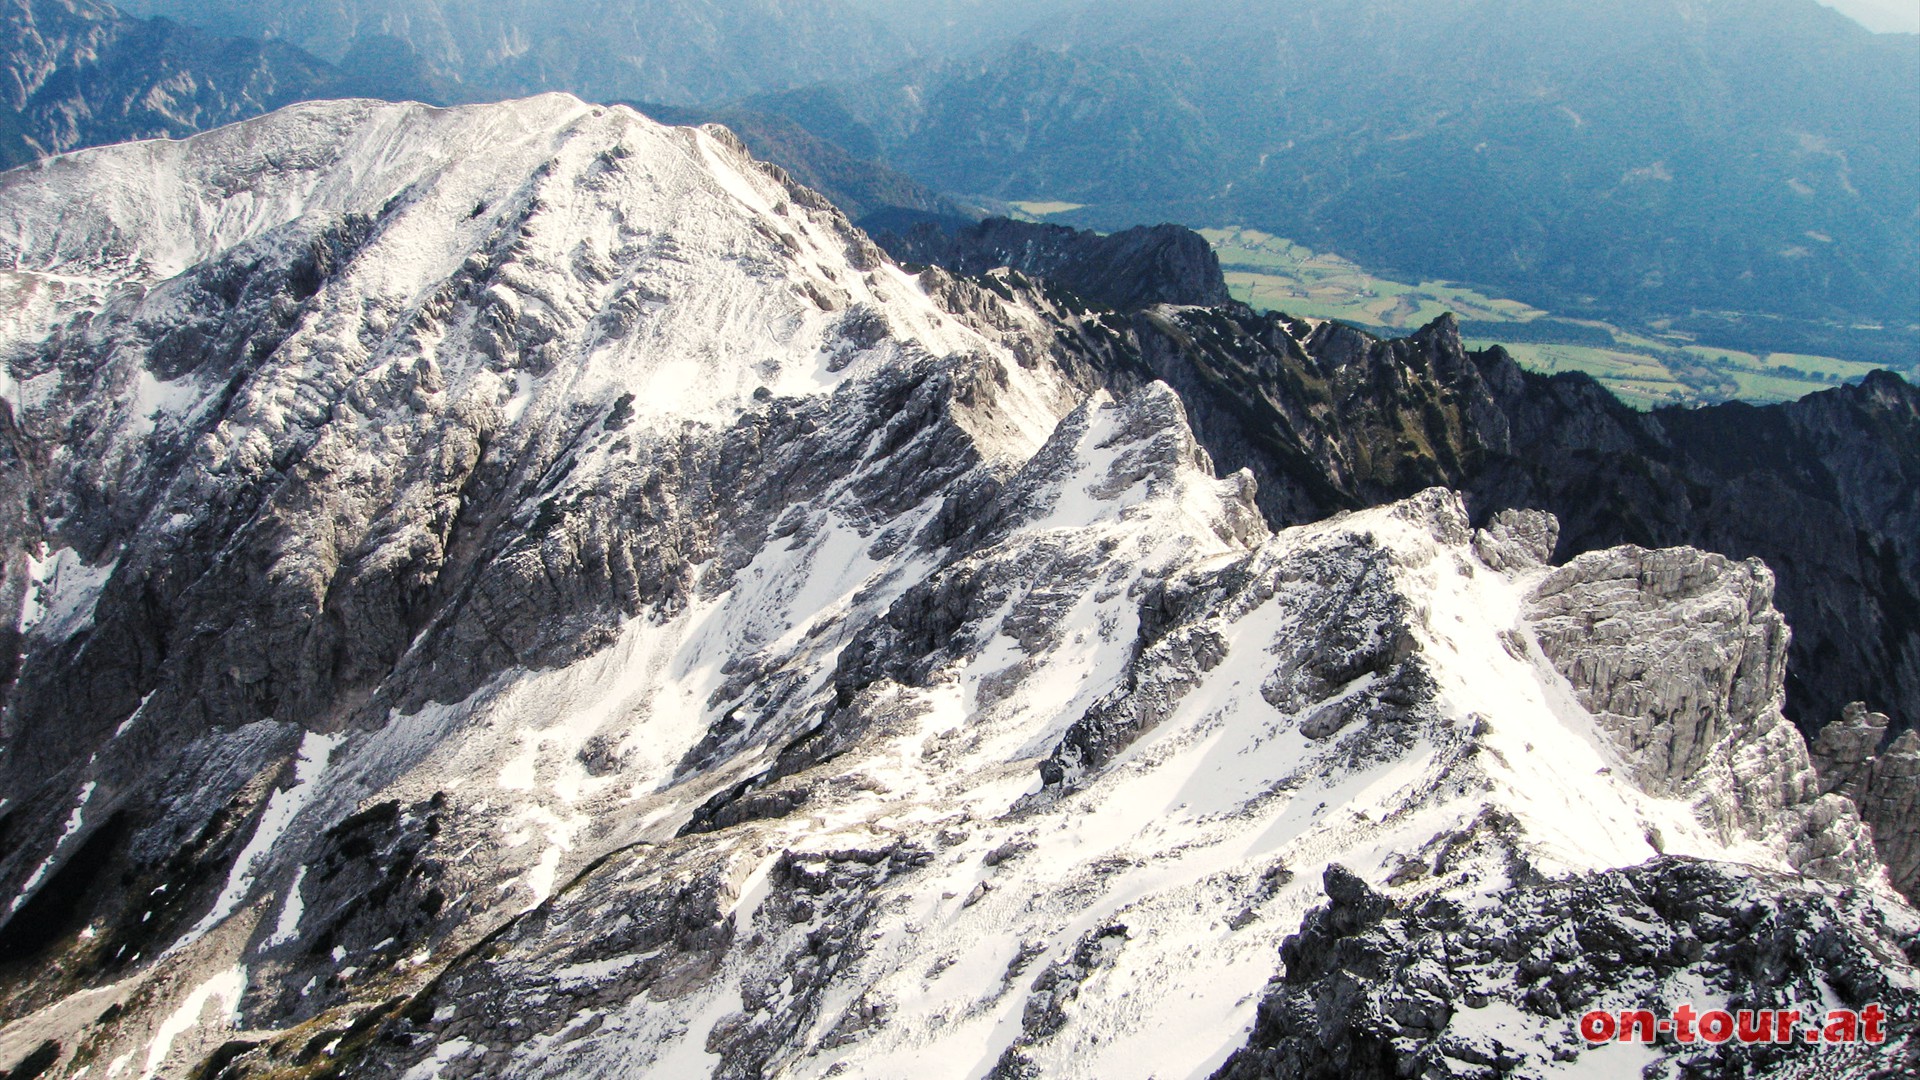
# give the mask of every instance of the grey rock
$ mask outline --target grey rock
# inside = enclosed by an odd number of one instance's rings
[[[1474,533],[1474,550],[1482,561],[1495,570],[1511,571],[1546,565],[1551,560],[1558,541],[1559,525],[1557,518],[1543,511],[1502,510],[1496,512],[1485,527]]]
[[[880,232],[875,240],[902,264],[934,264],[961,275],[979,275],[1003,266],[1049,282],[1090,303],[1126,312],[1158,304],[1219,305],[1230,301],[1217,254],[1200,234],[1176,225],[1138,226],[1104,235],[1093,231],[996,217],[972,224],[920,224],[900,233]]]
[[[5,922],[0,1018],[72,1023],[58,1055],[137,1053],[195,985],[244,967],[234,1026],[181,1035],[167,1065],[239,1076],[333,1069],[359,1075],[613,1075],[707,1048],[719,1077],[775,1076],[805,1055],[845,1072],[927,1029],[929,1000],[1019,1018],[979,1066],[1026,1076],[1084,1051],[1158,979],[1206,977],[1182,949],[1203,940],[1241,978],[1303,899],[1282,866],[1326,864],[1329,850],[1384,851],[1394,899],[1344,872],[1323,879],[1341,914],[1303,927],[1298,960],[1432,900],[1487,900],[1543,884],[1528,821],[1496,804],[1524,792],[1480,764],[1496,721],[1457,713],[1452,692],[1499,694],[1457,658],[1509,649],[1524,680],[1544,653],[1586,692],[1642,787],[1693,799],[1720,834],[1835,882],[1834,905],[1891,905],[1850,801],[1822,790],[1779,704],[1787,636],[1760,568],[1690,551],[1614,551],[1546,569],[1550,522],[1523,514],[1476,522],[1462,496],[1443,488],[1276,536],[1261,522],[1259,481],[1209,450],[1179,392],[1153,379],[1143,351],[1227,348],[1232,315],[1158,306],[1123,320],[1006,270],[969,281],[929,270],[917,284],[956,315],[944,322],[842,217],[714,132],[661,132],[620,111],[546,98],[463,113],[357,103],[308,108],[191,143],[213,186],[278,183],[289,144],[331,168],[327,138],[475,120],[528,132],[521,177],[490,160],[466,178],[494,195],[432,203],[411,178],[347,211],[311,214],[163,280],[36,311],[53,327],[3,357],[22,392],[7,433],[7,597],[21,599],[20,660],[0,720],[0,881],[21,903]],[[1466,981],[1436,957],[1406,972],[1359,952],[1337,995],[1416,1035],[1441,1031],[1463,992],[1565,1019],[1552,969],[1584,923],[1560,903],[1483,949],[1530,976],[1510,994]],[[1404,400],[1381,392],[1463,362],[1440,333],[1397,346],[1286,323],[1304,385],[1315,370],[1396,427]],[[594,356],[671,330],[672,347],[738,382],[693,421],[642,393],[651,351],[596,382]],[[462,238],[465,255],[423,270],[417,303],[390,304],[365,282],[426,265],[383,257],[406,228]],[[1441,446],[1394,457],[1359,436],[1325,442],[1371,484],[1440,470]],[[1527,624],[1492,628],[1458,605],[1462,589],[1514,590],[1543,580]],[[45,174],[0,178],[0,202],[40,205]],[[1106,813],[1155,819],[1118,845],[1101,838]],[[129,988],[119,1012],[67,1008],[103,986]],[[707,304],[768,317],[718,335]],[[605,213],[585,244],[554,206]],[[1696,959],[1719,941],[1690,922],[1675,955]],[[1766,956],[1797,971],[1799,945],[1809,921]],[[799,326],[803,347],[762,360],[765,341]],[[1367,806],[1328,805],[1365,776]],[[1784,875],[1753,894],[1813,891]],[[688,182],[711,198],[653,198]]]
[[[1870,786],[1874,759],[1887,739],[1889,719],[1885,714],[1873,712],[1862,702],[1851,702],[1843,710],[1840,718],[1823,726],[1809,748],[1819,773],[1822,791],[1838,793],[1859,803]]]
[[[1804,740],[1782,714],[1788,631],[1784,620],[1772,606],[1773,576],[1757,559],[1741,563],[1689,549],[1620,549],[1585,554],[1544,576],[1529,597],[1526,617],[1543,654],[1570,683],[1632,772],[1634,782],[1652,795],[1686,799],[1728,839],[1785,840],[1794,863],[1814,875],[1847,878],[1875,865],[1872,841],[1843,799],[1823,794]]]
[[[1875,847],[1886,864],[1894,886],[1911,899],[1920,888],[1920,738],[1909,730],[1881,750],[1889,725],[1889,719],[1857,702],[1849,705],[1839,719],[1823,727],[1810,749],[1819,773],[1821,790],[1848,798],[1872,831]]]
[[[1808,734],[1863,695],[1902,731],[1920,718],[1920,629],[1906,615],[1920,599],[1920,389],[1889,371],[1788,404],[1757,407],[1741,403],[1636,412],[1584,375],[1545,376],[1523,371],[1503,349],[1469,352],[1451,315],[1401,339],[1379,340],[1345,325],[1257,313],[1241,305],[1185,310],[1147,309],[1125,317],[1042,303],[1069,342],[1098,380],[1118,392],[1157,378],[1180,395],[1196,437],[1222,472],[1250,471],[1263,515],[1275,527],[1319,520],[1333,513],[1405,498],[1436,484],[1462,491],[1474,522],[1484,526],[1505,509],[1551,512],[1560,524],[1553,559],[1620,546],[1689,546],[1739,559],[1758,557],[1776,574],[1779,607],[1794,627],[1786,712]]]

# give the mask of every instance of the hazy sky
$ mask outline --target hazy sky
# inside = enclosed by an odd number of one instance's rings
[[[1870,29],[1879,32],[1895,32],[1920,33],[1920,0],[1818,0],[1850,16]]]

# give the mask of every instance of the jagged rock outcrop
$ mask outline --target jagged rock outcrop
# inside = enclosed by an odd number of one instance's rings
[[[1777,579],[1776,601],[1795,632],[1788,659],[1787,713],[1810,733],[1859,698],[1892,715],[1899,731],[1920,723],[1920,504],[1920,390],[1888,371],[1787,404],[1759,407],[1739,403],[1638,414],[1619,408],[1584,380],[1497,373],[1509,366],[1505,358],[1488,354],[1479,360],[1503,401],[1515,435],[1511,458],[1469,486],[1478,506],[1518,502],[1553,510],[1562,522],[1561,555],[1629,542],[1649,547],[1684,545],[1765,562]]]
[[[1888,372],[1785,405],[1757,407],[1742,403],[1635,413],[1583,375],[1542,376],[1523,371],[1500,349],[1468,353],[1450,316],[1405,339],[1377,341],[1351,328],[1228,309],[1144,312],[1115,332],[1120,340],[1098,352],[1105,376],[1125,386],[1143,374],[1169,382],[1186,402],[1197,436],[1221,468],[1252,471],[1268,521],[1281,525],[1405,496],[1436,483],[1462,489],[1477,523],[1504,509],[1541,509],[1560,520],[1555,559],[1622,545],[1695,547],[1737,559],[1760,558],[1776,574],[1778,604],[1795,630],[1788,660],[1787,714],[1809,733],[1862,696],[1892,716],[1899,731],[1920,719],[1920,484],[1920,390]]]
[[[1521,370],[1500,348],[1469,353],[1450,315],[1406,338],[1381,341],[1342,324],[1258,314],[1243,306],[1139,312],[1126,318],[1081,310],[1068,303],[1049,307],[1067,345],[1108,386],[1123,390],[1150,378],[1167,382],[1182,397],[1199,440],[1222,471],[1248,470],[1256,480],[1261,508],[1273,525],[1295,524],[1407,496],[1435,484],[1462,490],[1477,524],[1507,509],[1544,509],[1559,520],[1555,559],[1622,545],[1695,547],[1737,559],[1760,558],[1776,575],[1778,604],[1795,630],[1789,656],[1786,713],[1808,733],[1859,697],[1892,714],[1898,731],[1920,721],[1920,459],[1920,391],[1890,371],[1788,404],[1758,407],[1740,403],[1636,413],[1583,375],[1543,376]]]
[[[1475,530],[1474,551],[1480,559],[1496,570],[1511,571],[1549,565],[1557,544],[1559,525],[1557,519],[1545,512],[1529,510],[1502,510],[1495,513],[1483,529]]]
[[[1138,226],[1109,234],[1004,218],[992,218],[957,228],[924,222],[901,233],[882,232],[875,239],[898,261],[909,264],[933,264],[963,275],[979,275],[1002,266],[1048,280],[1090,303],[1128,312],[1156,304],[1217,305],[1230,301],[1218,259],[1204,237],[1178,225]]]
[[[1870,873],[1878,863],[1872,842],[1853,818],[1854,808],[1840,796],[1824,793],[1803,739],[1781,714],[1788,630],[1772,603],[1773,577],[1756,559],[1741,563],[1684,548],[1653,552],[1630,547],[1583,555],[1545,574],[1528,599],[1526,618],[1542,652],[1573,688],[1632,772],[1634,782],[1651,794],[1687,799],[1733,843],[1745,837],[1785,835],[1792,864],[1810,874],[1842,880]]]
[[[1759,407],[1737,403],[1636,413],[1581,374],[1547,377],[1523,371],[1500,348],[1469,354],[1450,315],[1406,338],[1382,341],[1344,325],[1226,306],[1205,310],[1137,312],[1130,320],[1102,321],[1065,308],[1059,316],[1110,386],[1127,387],[1149,377],[1171,384],[1185,402],[1197,436],[1223,470],[1248,469],[1257,480],[1261,508],[1272,524],[1292,524],[1446,485],[1464,491],[1477,522],[1505,509],[1549,510],[1561,522],[1556,558],[1627,544],[1696,547],[1738,559],[1760,557],[1777,576],[1780,606],[1796,630],[1790,655],[1787,712],[1808,733],[1862,695],[1894,715],[1898,731],[1920,721],[1920,479],[1920,391],[1890,371],[1788,404]],[[1045,278],[1050,268],[1021,249],[1032,228],[1001,243],[958,244],[930,226],[896,252],[971,274],[1002,264]],[[1085,293],[1084,298],[1124,311],[1134,305]]]
[[[1793,1047],[1743,1042],[1638,1045],[1586,1044],[1572,1021],[1589,1009],[1644,1009],[1665,1017],[1681,1004],[1703,1009],[1701,994],[1731,1010],[1802,1011],[1794,1035],[1823,1022],[1827,1005],[1857,1009],[1877,1003],[1893,1018],[1920,1005],[1911,987],[1887,975],[1914,947],[1906,911],[1890,911],[1855,896],[1837,898],[1787,879],[1752,878],[1697,860],[1661,858],[1636,867],[1518,884],[1484,907],[1467,909],[1442,896],[1404,904],[1376,891],[1340,865],[1326,869],[1326,900],[1282,946],[1283,973],[1265,996],[1250,1041],[1212,1075],[1218,1080],[1268,1080],[1321,1075],[1384,1080],[1412,1075],[1460,1079],[1547,1075],[1573,1065],[1615,1075],[1654,1077],[1765,1075],[1792,1064]],[[1890,1078],[1920,1067],[1920,1042],[1909,1019],[1888,1026],[1886,1046],[1824,1046],[1802,1064],[1808,1074]],[[1647,993],[1624,999],[1612,989],[1621,976]],[[1791,943],[1816,938],[1825,944],[1810,958]]]
[[[1809,749],[1817,767],[1822,791],[1844,796],[1857,806],[1859,814],[1872,830],[1875,846],[1897,888],[1912,899],[1920,888],[1920,734],[1910,729],[1881,749],[1888,733],[1889,718],[1856,702],[1849,705],[1839,719],[1823,727]]]

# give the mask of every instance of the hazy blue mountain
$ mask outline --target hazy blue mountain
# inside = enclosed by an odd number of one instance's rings
[[[1914,323],[1920,271],[1914,208],[1920,205],[1920,38],[1874,34],[1814,0],[1632,0],[1599,6],[1563,0],[1304,0],[1290,5],[1216,0],[1197,4],[1101,4],[986,57],[923,63],[856,84],[806,88],[761,100],[860,155],[878,157],[943,190],[1010,199],[1043,198],[1090,204],[1067,220],[1109,227],[1142,221],[1244,222],[1406,273],[1487,282],[1566,311],[1593,310],[1650,318],[1732,310],[1819,319]]]
[[[1920,5],[1908,0],[1819,0],[1824,4],[1839,10],[1871,30],[1882,33],[1920,33]]]
[[[288,44],[227,39],[163,19],[134,19],[97,0],[0,0],[0,165],[13,166],[53,152],[135,138],[180,135],[250,117],[301,99],[367,92],[369,85]],[[391,68],[381,77],[383,86],[401,88],[409,82],[404,68]]]
[[[359,96],[446,103],[471,90],[432,71],[414,46],[395,36],[361,36],[332,64],[282,40],[227,38],[162,17],[134,18],[96,0],[0,0],[0,70],[8,96],[0,113],[0,166],[18,165],[50,153],[144,137],[180,137],[306,99]],[[966,220],[963,208],[898,171],[853,156],[782,116],[736,109],[699,109],[648,104],[645,110],[680,123],[721,122],[736,130],[757,153],[788,168],[801,182],[824,193],[856,220],[872,215],[888,226],[928,219]]]
[[[995,46],[1003,46],[1022,35],[1088,6],[1088,0],[946,0],[934,4],[920,0],[845,0],[851,6],[882,21],[898,36],[934,56],[964,55]]]
[[[128,9],[167,16],[227,33],[285,39],[352,70],[367,70],[373,49],[414,53],[437,75],[462,83],[461,97],[476,101],[558,89],[601,100],[634,99],[683,104],[714,101],[832,78],[858,77],[888,68],[906,55],[901,44],[880,22],[839,0],[785,3],[778,0],[373,0],[128,0]]]

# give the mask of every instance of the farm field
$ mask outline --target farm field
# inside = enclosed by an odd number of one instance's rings
[[[1218,253],[1232,297],[1254,307],[1304,317],[1338,320],[1384,336],[1406,334],[1448,311],[1462,322],[1463,335],[1473,349],[1500,344],[1524,367],[1546,373],[1581,371],[1595,378],[1637,408],[1738,399],[1756,402],[1784,401],[1866,375],[1875,365],[1832,357],[1790,353],[1756,353],[1698,343],[1684,335],[1594,321],[1555,318],[1550,312],[1457,283],[1438,281],[1407,283],[1376,276],[1352,261],[1255,230],[1234,227],[1199,229]]]

